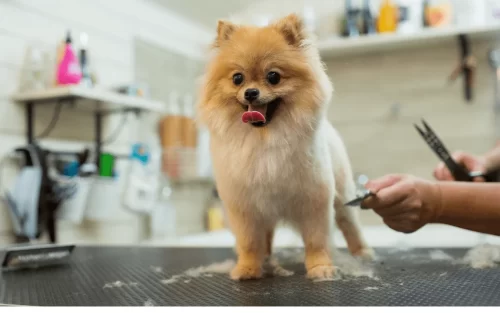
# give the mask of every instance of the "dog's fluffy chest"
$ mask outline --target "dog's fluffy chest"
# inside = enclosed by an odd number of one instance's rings
[[[250,161],[251,167],[246,168],[241,177],[243,179],[241,182],[243,191],[253,197],[250,200],[251,206],[260,211],[272,214],[282,215],[286,212],[291,210],[296,206],[301,206],[301,204],[307,196],[310,188],[319,183],[321,179],[318,169],[318,164],[314,157],[305,151],[294,151],[272,150],[262,153],[260,156]]]
[[[219,149],[216,153],[216,165],[217,179],[225,183],[225,188],[231,189],[232,197],[237,194],[240,202],[246,202],[242,206],[249,210],[255,210],[262,213],[266,216],[279,219],[295,213],[297,209],[306,208],[318,191],[324,189],[333,187],[333,174],[329,160],[325,153],[325,148],[321,143],[305,143],[272,148],[264,146],[250,150],[233,150]]]

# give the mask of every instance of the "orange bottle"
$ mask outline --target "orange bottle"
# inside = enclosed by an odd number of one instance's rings
[[[379,33],[389,33],[397,31],[398,17],[398,9],[396,5],[390,0],[383,0],[377,21],[377,28]]]

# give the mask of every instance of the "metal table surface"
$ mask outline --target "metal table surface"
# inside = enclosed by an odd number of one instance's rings
[[[166,280],[191,268],[235,258],[232,249],[131,247],[91,247],[77,246],[68,265],[56,267],[13,272],[0,273],[0,303],[18,305],[55,306],[267,306],[493,306],[500,305],[500,269],[496,268],[478,270],[452,261],[448,258],[429,258],[430,248],[396,252],[382,249],[376,250],[379,259],[372,264],[376,278],[360,277],[347,277],[338,281],[313,282],[305,278],[304,266],[296,261],[282,261],[283,267],[295,271],[294,275],[287,277],[266,277],[260,280],[240,282],[230,280],[227,274],[212,274],[195,277],[180,277],[177,282],[165,284]],[[463,257],[467,249],[441,249],[442,254],[457,259]]]

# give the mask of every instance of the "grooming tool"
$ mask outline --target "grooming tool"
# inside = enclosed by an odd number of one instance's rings
[[[456,181],[472,182],[475,177],[482,177],[489,182],[493,182],[497,180],[497,172],[484,173],[475,171],[476,172],[468,172],[464,167],[459,164],[453,159],[448,151],[441,141],[437,136],[431,127],[423,119],[422,121],[424,129],[420,128],[417,124],[414,125],[419,133],[429,146],[435,153],[445,164]]]
[[[4,259],[2,263],[2,271],[9,271],[50,266],[60,265],[66,263],[69,259],[75,246],[73,245],[42,245],[38,246],[23,246],[11,248],[6,251]]]
[[[361,195],[354,199],[344,204],[346,206],[358,206],[366,199],[371,196],[375,195],[375,194],[368,190],[365,190],[362,195]]]
[[[357,198],[354,199],[344,204],[347,206],[360,206],[361,202],[362,202],[367,198],[375,194],[368,190],[363,186],[365,186],[369,179],[366,175],[360,175],[357,180],[358,190],[357,194],[358,194]]]

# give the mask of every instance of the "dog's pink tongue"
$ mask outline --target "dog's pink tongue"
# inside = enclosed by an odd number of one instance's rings
[[[266,122],[266,118],[265,118],[264,114],[259,111],[258,111],[253,107],[251,105],[248,107],[248,111],[244,112],[242,116],[242,121],[245,123]]]

